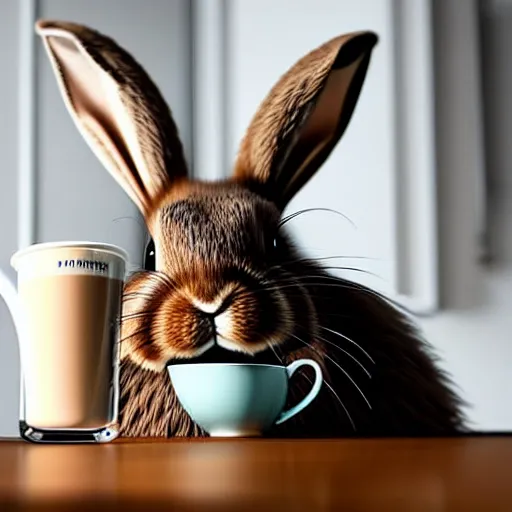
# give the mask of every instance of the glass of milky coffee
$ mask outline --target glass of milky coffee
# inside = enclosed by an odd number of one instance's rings
[[[119,321],[125,272],[128,257],[125,251],[113,245],[87,242],[60,242],[35,244],[14,254],[10,262],[17,272],[20,315],[23,321],[23,337],[19,340],[21,367],[20,435],[26,440],[36,442],[107,442],[117,437],[119,351],[118,346]]]

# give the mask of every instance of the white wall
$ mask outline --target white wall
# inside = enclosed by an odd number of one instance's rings
[[[16,191],[17,169],[16,137],[17,127],[17,65],[18,53],[17,36],[17,0],[4,0],[0,9],[0,61],[3,71],[0,83],[0,151],[2,155],[2,163],[0,169],[0,219],[0,267],[14,280],[14,274],[9,267],[10,255],[17,249],[17,212]],[[0,305],[0,435],[17,435],[19,372],[18,352],[13,327],[3,302]]]
[[[512,62],[509,55],[512,47],[512,0],[484,1],[484,52],[483,57],[488,127],[486,132],[489,191],[489,216],[491,265],[479,266],[475,249],[474,212],[471,197],[475,191],[471,163],[466,160],[469,148],[464,138],[464,122],[468,109],[462,109],[464,93],[468,86],[457,77],[462,73],[457,51],[464,42],[458,0],[439,0],[436,5],[436,45],[437,49],[439,174],[440,187],[441,273],[443,296],[443,312],[421,322],[426,334],[446,359],[446,365],[473,406],[469,413],[476,429],[512,431],[512,406],[510,400],[512,389],[512,184],[512,147],[509,140],[512,129]]]
[[[37,241],[41,242],[70,239],[102,241],[119,245],[129,251],[132,265],[140,265],[146,236],[137,210],[127,196],[98,161],[81,137],[65,107],[40,39],[36,39],[37,47],[37,130]],[[71,0],[38,0],[39,17],[64,19],[87,24],[114,38],[140,61],[157,83],[172,109],[183,140],[187,157],[191,159],[190,31],[190,6],[186,0],[151,0],[151,9],[147,9],[147,0]],[[10,256],[17,248],[17,137],[18,65],[19,61],[18,46],[19,0],[2,0],[0,7],[0,64],[3,70],[0,86],[0,149],[2,157],[0,196],[0,266],[14,281],[15,275],[9,265]],[[4,304],[0,301],[0,435],[18,435],[19,363],[17,344],[12,324]]]

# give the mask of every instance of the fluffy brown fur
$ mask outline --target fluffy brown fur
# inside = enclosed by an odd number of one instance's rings
[[[276,83],[254,117],[241,144],[232,179],[212,184],[189,180],[176,128],[162,97],[142,68],[112,40],[82,25],[42,20],[36,27],[43,38],[68,109],[87,142],[143,212],[156,250],[155,268],[135,273],[126,283],[121,334],[120,425],[124,436],[197,436],[205,434],[183,410],[174,393],[165,365],[182,361],[243,361],[286,364],[303,356],[317,360],[323,368],[325,383],[317,399],[303,412],[267,433],[276,436],[422,435],[451,435],[465,429],[461,405],[447,377],[438,369],[433,352],[404,314],[374,291],[333,276],[317,262],[303,257],[288,236],[282,212],[290,200],[325,161],[346,129],[358,99],[377,37],[369,32],[348,34],[332,39],[302,58]],[[296,403],[307,391],[311,377],[307,368],[293,378],[289,403]]]

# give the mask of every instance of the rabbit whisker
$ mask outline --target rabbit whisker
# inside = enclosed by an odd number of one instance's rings
[[[122,322],[126,320],[138,318],[150,318],[154,315],[155,311],[154,310],[150,310],[148,311],[140,312],[127,314],[120,317],[120,322]]]
[[[285,366],[285,365],[282,359],[277,352],[274,346],[269,342],[267,342],[267,344],[275,355],[282,365]]]
[[[170,287],[175,287],[175,284],[169,276],[163,272],[159,271],[155,271],[143,269],[138,270],[133,272],[131,276],[132,280],[139,275],[150,280],[153,279],[157,280]]]
[[[162,272],[156,271],[146,271],[147,274],[152,278],[154,278],[158,280],[164,284],[170,287],[175,288],[175,284],[174,283],[168,275]]]
[[[120,344],[124,342],[133,337],[149,332],[149,329],[146,327],[143,328],[135,332],[120,339],[119,342]]]
[[[132,271],[132,277],[136,275],[140,275],[143,276],[147,274],[148,272],[147,270],[141,267],[139,267],[139,268]]]
[[[303,289],[309,286],[314,287],[331,287],[342,288],[369,294],[383,300],[389,300],[372,290],[368,289],[351,286],[347,284],[336,283],[306,282],[307,283],[302,282],[293,284],[288,283],[281,286],[277,283],[273,286],[271,286],[253,290],[250,291],[257,292],[261,291],[265,292],[272,291],[277,291],[289,288],[299,288]]]
[[[287,283],[279,287],[277,280],[275,285],[261,289],[253,290],[251,291],[278,291],[283,289],[296,287],[302,289],[306,288],[309,294],[310,290],[307,287],[333,287],[342,288],[367,294],[391,304],[402,311],[412,316],[412,313],[404,306],[376,291],[366,287],[358,286],[343,279],[334,277],[327,278],[336,281],[341,281],[341,283],[302,282],[294,284]]]
[[[379,299],[387,302],[408,315],[413,317],[413,313],[406,307],[381,293],[357,283],[351,282],[346,279],[331,275],[320,275],[310,275],[305,277],[335,281],[334,283],[319,283],[303,282],[300,280],[305,278],[304,277],[298,276],[294,278],[301,283],[299,284],[290,284],[288,280],[292,280],[292,277],[276,279],[271,283],[273,287],[264,288],[265,291],[273,291],[286,288],[292,286],[325,286],[336,286],[372,295]],[[285,282],[285,286],[279,286],[279,282]],[[383,278],[368,271],[367,273],[374,275],[379,278]],[[360,269],[358,271],[367,272]],[[252,291],[261,291],[259,289]]]
[[[339,277],[334,275],[327,274],[310,274],[308,275],[301,275],[297,276],[297,279],[302,282],[303,279],[314,279],[312,278],[327,280],[331,280],[336,282],[340,282],[343,284],[352,284],[351,282],[344,278]],[[329,268],[335,268],[343,270],[352,270],[357,272],[361,272],[373,275],[376,277],[381,277],[376,275],[369,271],[364,270],[355,268],[341,267],[326,267]]]
[[[322,270],[344,270],[356,272],[364,273],[368,275],[371,275],[379,279],[384,279],[383,277],[373,272],[369,271],[365,269],[361,269],[353,267],[333,266],[321,266]],[[327,277],[332,277],[336,278],[338,276],[334,276],[330,275]]]
[[[345,405],[331,385],[325,378],[323,381],[324,383],[334,396],[342,407],[346,415],[349,420],[354,431],[356,431],[356,428],[352,418],[347,409]],[[313,385],[313,381],[307,375],[303,376]]]
[[[366,350],[364,349],[357,343],[353,340],[347,336],[337,331],[335,331],[329,328],[319,325],[319,328],[327,331],[337,335],[353,344],[363,352],[374,365],[375,363],[374,359],[370,356]]]
[[[348,217],[340,212],[336,210],[328,208],[310,208],[306,209],[300,210],[289,215],[283,218],[278,224],[278,228],[281,228],[285,224],[291,220],[305,213],[309,213],[317,211],[321,211],[326,212],[333,213],[342,217],[346,220],[356,229],[358,228],[353,221]]]
[[[315,337],[322,341],[331,345],[335,347],[344,353],[348,356],[360,366],[362,370],[366,373],[369,378],[372,378],[372,375],[370,373],[358,359],[350,353],[335,343],[317,334]]]
[[[308,257],[300,258],[293,260],[289,260],[280,264],[283,266],[288,265],[292,265],[300,263],[314,263],[318,261],[338,259],[355,259],[360,260],[358,259],[371,260],[378,260],[378,258],[367,257],[363,256],[358,256],[340,255],[338,256],[316,257]]]
[[[154,298],[154,295],[148,293],[138,292],[130,292],[123,294],[123,301],[126,300],[130,300],[139,298],[143,298],[150,299]]]
[[[132,216],[123,216],[112,219],[112,223],[122,220],[132,220],[137,223],[140,228],[141,228],[143,236],[146,232],[146,227],[144,223],[139,219],[136,218]]]
[[[329,275],[321,274],[309,274],[305,275],[300,275],[280,278],[279,281],[282,282],[289,280],[295,279],[300,280],[310,278],[318,278],[325,279],[340,280],[346,283],[346,280],[337,276],[328,274]],[[368,274],[378,278],[383,279],[382,277],[376,274],[366,270],[353,267],[331,266],[326,267],[322,267],[322,270],[332,270],[330,269],[339,270],[343,270],[356,272]]]
[[[320,355],[330,360],[334,365],[338,367],[351,382],[361,395],[370,409],[372,409],[371,405],[366,397],[360,388],[355,382],[345,369],[340,365],[332,358],[327,354],[323,354],[319,351],[314,346],[310,344],[293,334],[290,335],[295,338],[304,344],[309,347]]]

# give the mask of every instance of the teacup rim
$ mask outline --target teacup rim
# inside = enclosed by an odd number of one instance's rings
[[[203,363],[170,363],[166,365],[167,370],[172,367],[189,367],[193,366],[195,367],[210,366],[214,366],[218,367],[221,366],[239,366],[262,367],[275,368],[286,369],[285,365],[270,364],[248,363],[220,363],[222,362],[210,363],[205,362]]]

